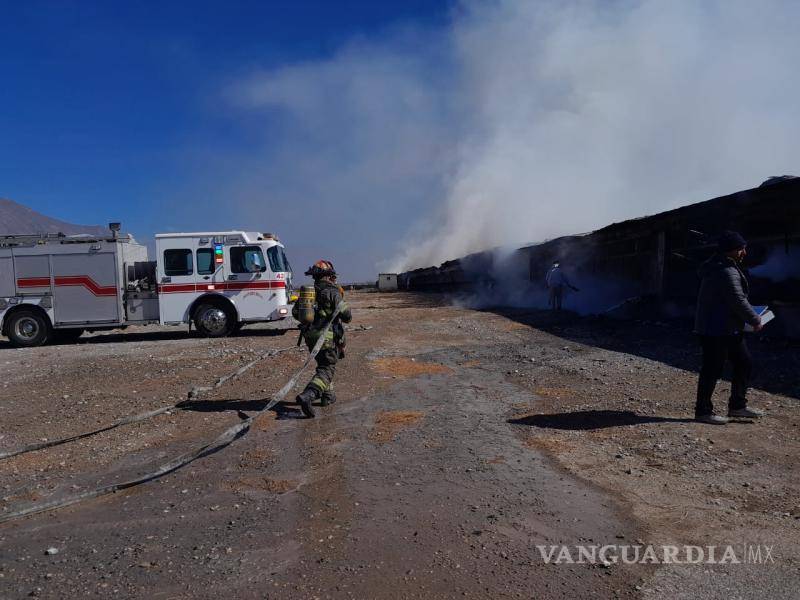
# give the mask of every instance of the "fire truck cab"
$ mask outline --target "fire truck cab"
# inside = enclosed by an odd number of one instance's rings
[[[241,231],[160,234],[156,236],[156,261],[148,261],[148,249],[129,236],[119,236],[119,224],[113,224],[109,237],[67,236],[60,234],[0,236],[0,331],[16,346],[38,346],[51,340],[76,338],[86,331],[150,324],[172,325],[193,323],[201,334],[210,337],[224,336],[248,323],[281,320],[289,315],[288,301],[291,290],[291,269],[280,241],[271,234]]]
[[[163,324],[177,324],[193,322],[201,333],[208,336],[225,335],[245,323],[283,319],[289,314],[287,291],[291,278],[291,270],[282,245],[271,234],[238,231],[219,233],[210,232],[200,233],[158,234],[156,239],[159,321]]]

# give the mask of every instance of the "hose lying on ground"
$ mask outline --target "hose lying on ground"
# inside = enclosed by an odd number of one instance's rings
[[[120,483],[112,484],[56,500],[41,502],[19,510],[0,516],[0,524],[27,516],[73,505],[85,500],[99,497],[136,486],[169,474],[201,457],[212,453],[225,447],[238,438],[246,435],[255,419],[269,410],[285,398],[295,385],[300,376],[320,350],[325,340],[325,335],[341,310],[338,305],[314,347],[302,366],[270,400],[265,407],[253,415],[228,428],[213,440],[170,460],[144,475]]]
[[[191,405],[191,401],[196,400],[201,393],[213,390],[219,387],[229,380],[237,378],[259,362],[280,353],[296,349],[292,347],[274,350],[270,350],[232,373],[219,378],[212,386],[204,387],[196,387],[191,390],[188,395],[189,400],[183,400],[177,403],[139,414],[125,417],[91,431],[85,432],[67,437],[28,445],[0,453],[0,460],[26,453],[67,443],[85,438],[123,426],[143,421],[167,412],[186,408]]]
[[[0,460],[5,459],[22,454],[46,448],[63,444],[95,435],[124,425],[143,421],[171,410],[179,408],[185,401],[180,403],[164,407],[148,412],[122,418],[110,424],[106,425],[94,430],[74,435],[69,437],[32,444],[4,452],[0,453]]]

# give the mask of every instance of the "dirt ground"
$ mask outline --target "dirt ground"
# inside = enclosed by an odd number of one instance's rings
[[[263,598],[796,598],[800,564],[800,479],[797,475],[800,349],[785,342],[762,338],[751,343],[758,368],[750,403],[769,412],[763,420],[716,427],[691,422],[699,352],[690,334],[677,324],[621,322],[536,311],[460,309],[437,296],[348,292],[354,315],[346,356],[335,377],[338,402],[307,421],[290,401],[266,413],[247,435],[169,475],[122,492],[0,525],[0,597]],[[185,408],[67,444],[0,460],[0,514],[136,476],[208,440],[262,407],[302,364],[305,350],[295,348],[296,332],[257,326],[222,340],[203,339],[176,328],[139,328],[86,335],[76,344],[19,350],[0,340],[0,451],[93,429],[123,417],[179,402],[195,386],[206,386],[270,349],[288,349]],[[763,564],[547,564],[537,546],[666,545],[770,547]],[[728,383],[721,382],[714,400],[723,408]]]

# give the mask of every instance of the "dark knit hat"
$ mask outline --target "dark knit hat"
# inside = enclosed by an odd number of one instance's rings
[[[743,236],[737,232],[733,231],[723,231],[718,240],[718,247],[721,252],[728,252],[746,247],[747,243]]]

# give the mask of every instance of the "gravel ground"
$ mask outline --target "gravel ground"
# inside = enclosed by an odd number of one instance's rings
[[[354,326],[336,379],[339,402],[306,421],[292,403],[281,404],[258,419],[253,431],[224,449],[156,481],[78,505],[0,525],[0,597],[294,598],[609,597],[678,598],[796,598],[800,517],[800,480],[793,474],[798,455],[798,349],[766,338],[752,344],[759,369],[751,402],[769,411],[761,422],[712,427],[690,422],[699,354],[689,334],[676,324],[616,322],[536,311],[472,311],[453,307],[437,296],[351,292]],[[196,385],[207,385],[270,349],[289,348],[189,407],[78,441],[0,461],[0,513],[136,475],[207,440],[262,407],[302,363],[305,351],[293,349],[297,335],[259,326],[222,340],[205,340],[172,328],[135,328],[86,336],[78,343],[17,351],[0,340],[0,450],[78,433],[129,415],[178,402]],[[618,545],[771,546],[771,559],[764,564],[546,564],[536,545]],[[716,396],[722,401],[728,384],[722,383]]]

